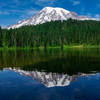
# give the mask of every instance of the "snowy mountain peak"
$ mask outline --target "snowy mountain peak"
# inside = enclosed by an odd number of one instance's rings
[[[69,18],[79,20],[95,20],[86,16],[78,16],[75,12],[71,12],[62,8],[60,8],[54,7],[56,8],[52,7],[46,7],[44,8],[34,16],[26,20],[20,21],[16,24],[14,25],[10,25],[12,26],[7,27],[7,29],[11,29],[12,27],[12,29],[21,27],[22,26],[29,25],[33,25],[42,24],[46,22],[54,21],[59,20],[63,21],[64,20],[68,20]]]
[[[62,8],[54,7],[56,8],[50,7],[46,7],[41,10],[42,11],[47,11],[47,13],[49,13],[53,11],[56,11],[57,13],[61,13],[61,11],[63,11],[67,13],[69,13],[71,12]]]

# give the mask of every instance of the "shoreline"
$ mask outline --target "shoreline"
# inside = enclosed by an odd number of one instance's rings
[[[27,47],[24,48],[20,47],[11,47],[7,48],[9,47],[4,47],[0,48],[0,50],[37,50],[41,49],[39,50],[47,49],[89,49],[96,48],[100,48],[100,46],[98,45],[65,45],[61,48],[61,46],[48,46],[45,48],[41,46],[42,47],[37,47],[33,48]]]

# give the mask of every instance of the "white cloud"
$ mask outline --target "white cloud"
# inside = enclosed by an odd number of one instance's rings
[[[87,15],[88,17],[92,17],[91,13],[88,13]]]
[[[3,11],[1,12],[0,10],[0,13],[11,14],[24,14],[28,15],[26,14],[30,15],[34,14],[39,11],[37,10],[39,9],[32,8],[28,9],[19,9],[17,10],[13,9],[5,11]]]
[[[38,10],[34,8],[33,8],[29,10],[26,10],[25,13],[29,14],[27,15],[32,15],[36,14],[39,10]]]
[[[3,24],[0,24],[1,28],[6,28],[7,25]]]
[[[69,0],[72,4],[74,6],[79,5],[81,2],[77,0]]]
[[[98,14],[95,15],[96,18],[100,18],[100,15]]]
[[[80,4],[80,1],[72,1],[73,5],[75,6]]]
[[[100,20],[100,14],[96,14],[95,17],[97,20]]]
[[[9,12],[7,11],[0,11],[0,15],[9,15]]]
[[[57,0],[32,0],[36,5],[44,7],[42,6],[53,6],[54,4]]]
[[[38,12],[39,12],[39,10],[34,8],[30,8],[32,9],[29,9],[21,11],[19,10],[20,11],[15,11],[14,13],[18,12],[20,15],[20,19],[26,19],[33,16]]]

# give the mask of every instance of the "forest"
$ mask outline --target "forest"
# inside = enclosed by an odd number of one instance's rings
[[[3,48],[11,48],[9,47],[15,48],[17,47],[22,48],[37,48],[41,47],[45,48],[50,47],[60,47],[62,48],[66,46],[79,45],[87,46],[90,45],[99,46],[100,44],[100,21],[95,21],[91,20],[81,21],[69,19],[70,20],[64,21],[55,21],[49,22],[42,24],[36,25],[25,26],[15,29],[8,29],[10,30],[0,28],[0,47]]]

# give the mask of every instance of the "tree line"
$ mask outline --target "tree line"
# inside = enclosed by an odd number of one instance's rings
[[[24,48],[29,47],[29,48],[40,47],[45,47],[51,46],[49,47],[58,46],[63,47],[65,45],[100,45],[100,21],[95,21],[89,20],[85,21],[81,21],[69,19],[70,20],[64,21],[53,21],[42,24],[36,25],[24,26],[16,29],[12,29],[6,30],[8,29],[1,29],[0,27],[0,47],[8,47],[6,48],[13,47],[20,47]]]

